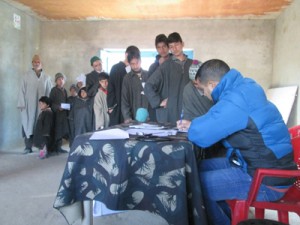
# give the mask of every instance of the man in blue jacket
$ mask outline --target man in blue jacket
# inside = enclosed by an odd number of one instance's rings
[[[226,63],[218,59],[214,59],[206,62],[200,67],[196,75],[196,79],[199,86],[203,91],[206,96],[214,102],[214,106],[204,115],[195,119],[191,122],[186,120],[178,121],[177,125],[179,129],[188,129],[188,138],[197,145],[201,147],[207,147],[221,140],[227,151],[227,157],[202,160],[199,165],[199,174],[203,192],[204,199],[210,224],[221,225],[230,225],[230,213],[226,204],[225,200],[230,199],[246,199],[248,194],[253,174],[257,168],[292,169],[297,168],[293,160],[292,148],[289,133],[280,113],[272,103],[268,101],[262,88],[252,79],[243,77],[236,69],[230,69]],[[283,194],[285,189],[294,182],[292,179],[274,178],[269,178],[264,180],[263,184],[258,195],[259,200],[273,201],[279,199]]]

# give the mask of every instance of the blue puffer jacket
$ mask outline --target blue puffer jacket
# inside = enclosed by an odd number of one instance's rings
[[[268,101],[262,88],[253,80],[249,78],[244,78],[237,70],[231,69],[221,80],[212,93],[212,97],[215,104],[206,114],[193,120],[189,129],[188,138],[197,145],[201,147],[207,147],[221,140],[223,144],[227,149],[227,156],[230,161],[240,166],[252,176],[256,168],[267,168],[296,169],[296,165],[293,161],[292,149],[289,132],[278,110],[272,103]],[[277,180],[271,179],[265,184],[276,185],[283,185],[288,183]]]

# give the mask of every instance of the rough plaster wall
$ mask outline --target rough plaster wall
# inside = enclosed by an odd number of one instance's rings
[[[244,75],[256,79],[264,88],[268,88],[271,82],[273,46],[274,42],[275,20],[198,20],[180,21],[174,20],[172,21],[119,21],[67,22],[42,22],[41,35],[41,49],[42,55],[45,60],[44,64],[47,71],[53,77],[55,73],[59,71],[65,73],[69,78],[67,86],[82,72],[86,73],[90,71],[89,59],[98,52],[100,48],[125,48],[130,45],[135,45],[140,48],[154,48],[154,39],[157,34],[162,33],[168,34],[175,31],[180,33],[185,43],[185,48],[193,48],[195,53],[194,56],[202,61],[213,58],[219,58],[225,60],[232,67],[239,69]]]
[[[1,86],[0,93],[0,151],[7,151],[20,145],[22,140],[21,133],[21,127],[20,112],[16,109],[17,101],[17,95],[21,77],[23,72],[30,68],[32,55],[37,52],[40,44],[39,41],[40,27],[39,29],[40,22],[32,17],[25,14],[21,11],[1,1],[0,4],[0,22],[1,20],[0,31],[0,82]],[[21,16],[21,30],[15,29],[13,25],[13,14],[15,13]]]
[[[272,87],[281,87],[285,86],[298,85],[298,89],[300,86],[300,12],[300,1],[296,0],[283,12],[276,22],[276,30],[274,50],[274,59],[273,68]],[[297,97],[288,123],[289,126],[300,124],[300,102],[299,97]]]

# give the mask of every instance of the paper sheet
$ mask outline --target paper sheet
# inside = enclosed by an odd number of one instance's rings
[[[126,131],[131,135],[137,135],[141,136],[144,135],[151,134],[155,136],[162,137],[170,136],[171,135],[175,135],[177,134],[177,130],[173,129],[163,129],[159,130],[151,129],[141,129],[131,128]]]
[[[128,127],[132,128],[141,129],[156,130],[159,130],[164,128],[164,126],[162,126],[155,124],[141,123],[142,124],[135,125],[131,125]]]
[[[114,128],[114,129],[101,130],[101,131],[94,132],[90,138],[90,140],[103,140],[120,139],[125,139],[129,138],[129,133],[123,130],[118,128]]]
[[[70,104],[68,103],[61,103],[61,108],[63,109],[70,110]]]

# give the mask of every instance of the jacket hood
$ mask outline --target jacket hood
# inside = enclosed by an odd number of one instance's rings
[[[219,83],[215,88],[212,93],[212,96],[214,103],[218,102],[222,95],[228,90],[234,88],[241,80],[242,82],[243,77],[240,72],[235,69],[232,69],[226,73],[222,78]]]

